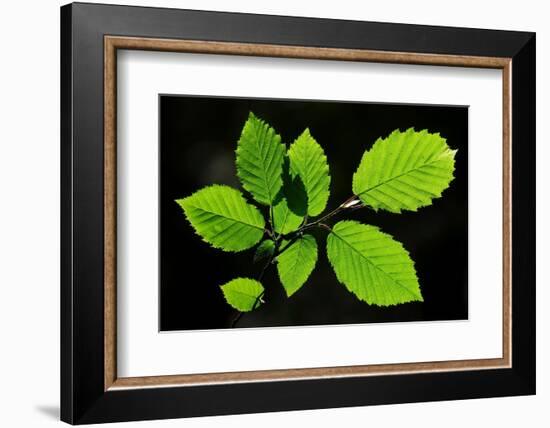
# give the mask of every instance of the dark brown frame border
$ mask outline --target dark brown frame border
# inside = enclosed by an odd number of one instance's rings
[[[105,342],[105,378],[104,382],[105,390],[114,389],[264,381],[402,374],[480,369],[510,368],[512,359],[511,348],[512,321],[511,316],[511,210],[512,171],[511,158],[511,58],[408,53],[404,52],[384,52],[367,50],[288,46],[276,45],[128,37],[108,36],[104,37],[104,186],[104,223],[104,256],[105,300],[104,304]],[[503,317],[502,326],[503,344],[503,358],[392,364],[347,366],[314,368],[159,376],[119,378],[116,373],[116,131],[116,115],[117,53],[118,49],[190,53],[234,55],[369,62],[487,68],[501,69],[503,85],[503,293]]]

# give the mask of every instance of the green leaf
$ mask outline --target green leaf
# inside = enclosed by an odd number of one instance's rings
[[[275,244],[274,241],[270,240],[265,240],[257,247],[253,260],[254,264],[255,263],[261,260],[266,259],[272,256],[274,252],[275,248]]]
[[[290,161],[290,169],[293,176],[298,175],[304,184],[308,199],[308,216],[317,216],[325,209],[329,195],[330,178],[328,165],[326,156],[322,148],[310,134],[309,129],[306,129],[292,144],[288,150],[288,154]]]
[[[230,281],[220,287],[228,304],[242,312],[247,312],[257,308],[262,302],[261,297],[264,292],[264,288],[261,283],[256,280],[245,278],[238,278]]]
[[[286,197],[282,197],[277,202],[273,209],[274,228],[277,233],[282,234],[287,234],[297,230],[301,224],[303,220],[303,216],[296,215],[289,207]]]
[[[385,139],[378,139],[370,150],[365,152],[358,168],[353,177],[353,192],[367,205],[376,210],[381,209],[396,213],[406,210],[415,211],[419,208],[432,204],[432,199],[440,197],[442,193],[449,185],[453,178],[456,150],[451,150],[446,143],[446,139],[437,134],[431,134],[425,130],[416,132],[411,128],[404,132],[397,130],[393,132]]]
[[[281,141],[281,137],[266,123],[257,117],[251,112],[243,128],[236,151],[236,158],[237,174],[244,188],[250,193],[257,202],[266,205],[272,205],[282,185],[282,165],[285,148]]]
[[[327,255],[339,281],[359,299],[373,305],[386,306],[415,301],[423,301],[414,265],[408,253],[399,242],[395,240],[389,235],[380,231],[377,227],[353,221],[341,221],[334,226],[327,239]]]
[[[315,239],[312,235],[306,234],[299,238],[287,248],[284,246],[289,244],[289,242],[283,241],[281,249],[281,253],[277,258],[277,266],[279,277],[288,297],[295,293],[307,280],[314,268],[317,260],[317,244]]]
[[[186,217],[200,237],[206,242],[217,248],[227,251],[241,251],[252,247],[260,241],[264,233],[265,222],[259,210],[247,202],[239,191],[228,186],[220,185],[213,185],[202,189],[187,197],[176,201],[183,209]]]
[[[297,230],[301,224],[307,212],[308,205],[307,194],[303,182],[299,176],[292,177],[290,170],[288,156],[285,155],[283,165],[283,186],[275,202],[273,210],[273,219],[275,231],[280,234],[287,234]]]

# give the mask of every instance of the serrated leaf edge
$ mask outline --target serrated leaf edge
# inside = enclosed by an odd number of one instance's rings
[[[344,220],[337,223],[332,229],[330,233],[346,244],[351,249],[359,255],[378,271],[379,271],[385,276],[390,278],[392,282],[395,282],[409,294],[415,298],[413,299],[398,303],[384,305],[376,303],[369,303],[367,304],[381,307],[397,306],[395,305],[412,302],[423,302],[424,300],[419,286],[419,295],[416,294],[398,281],[394,279],[364,256],[335,232],[334,229],[339,223],[353,223],[361,225],[365,224],[352,220]],[[415,261],[410,255],[409,251],[405,248],[401,242],[395,239],[392,235],[382,231],[378,226],[370,225],[366,225],[372,227],[382,234],[398,243],[411,261],[418,282],[418,277],[416,273]],[[340,279],[336,269],[331,259],[327,257],[332,268],[339,282],[346,286],[346,289],[352,293],[361,301],[363,301],[354,290],[349,289],[347,285],[342,281]],[[327,246],[328,244],[328,237],[327,239]]]

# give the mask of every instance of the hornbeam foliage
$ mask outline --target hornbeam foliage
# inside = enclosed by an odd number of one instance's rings
[[[380,231],[377,227],[360,223],[355,221],[341,221],[334,226],[327,239],[327,255],[339,281],[344,285],[361,300],[373,305],[386,306],[413,301],[423,301],[414,265],[408,253],[398,241],[394,240],[391,236]]]
[[[307,195],[307,210],[309,216],[316,216],[322,213],[326,206],[329,196],[330,177],[327,159],[322,148],[311,135],[309,129],[306,129],[296,140],[290,147],[288,151],[288,156],[290,160],[290,168],[292,176],[299,176],[304,185]]]
[[[258,202],[265,205],[272,205],[282,185],[282,165],[285,148],[281,141],[281,137],[266,123],[251,113],[246,122],[237,145],[236,156],[237,174],[243,186],[252,196]]]
[[[262,303],[261,296],[263,295],[264,289],[259,281],[247,278],[236,278],[221,286],[222,291],[227,302],[232,306],[242,312],[248,312],[258,307]]]
[[[288,156],[285,155],[283,165],[283,185],[273,207],[273,224],[275,232],[283,235],[297,230],[300,226],[307,212],[308,206],[308,199],[305,187],[300,177],[296,176],[292,177],[290,170],[290,162]]]
[[[288,297],[294,294],[307,280],[314,268],[317,261],[317,244],[315,238],[309,234],[305,234],[292,243],[283,241],[281,254],[277,258],[277,266],[279,277]]]
[[[201,189],[191,196],[175,201],[182,207],[187,218],[197,233],[206,242],[217,248],[227,251],[241,251],[252,247],[260,241],[264,233],[265,222],[259,210],[247,202],[239,191],[228,186],[215,185]]]
[[[227,303],[240,312],[252,311],[263,303],[264,287],[261,283],[266,269],[275,264],[280,282],[289,298],[299,292],[313,272],[318,259],[318,248],[315,236],[305,232],[315,228],[329,231],[326,244],[327,256],[339,282],[360,300],[370,305],[387,306],[423,301],[421,288],[413,260],[402,244],[375,226],[348,220],[339,221],[332,226],[328,224],[337,214],[363,207],[399,213],[404,210],[415,211],[434,202],[450,184],[454,177],[456,150],[452,150],[441,135],[424,130],[417,132],[411,128],[404,132],[395,129],[387,138],[380,138],[365,152],[353,177],[352,190],[354,197],[327,214],[325,210],[329,199],[331,182],[328,160],[322,147],[307,127],[287,148],[273,128],[251,112],[243,127],[236,149],[236,173],[244,189],[255,202],[261,205],[261,209],[249,202],[239,190],[223,185],[212,185],[199,190],[187,197],[176,200],[196,234],[212,247],[230,252],[239,252],[256,246],[253,261],[265,263],[258,279],[236,278],[220,286]]]
[[[406,210],[417,211],[418,208],[431,205],[434,198],[438,198],[449,185],[453,178],[456,150],[452,150],[446,145],[446,140],[438,134],[431,134],[426,131],[416,132],[412,128],[403,133],[398,130],[393,132],[385,139],[378,139],[370,150],[366,151],[363,156],[358,168],[353,177],[353,192],[367,205],[376,210],[381,209],[396,213]]]
[[[260,243],[256,249],[255,255],[253,260],[255,263],[268,258],[274,254],[275,248],[275,241],[267,239]]]

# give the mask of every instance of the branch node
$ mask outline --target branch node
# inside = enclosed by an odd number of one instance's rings
[[[361,200],[355,195],[343,203],[340,207],[344,209],[350,208],[356,205],[361,203]]]
[[[330,232],[332,232],[332,231],[331,227],[324,223],[319,223],[318,227],[323,228],[326,230]]]

